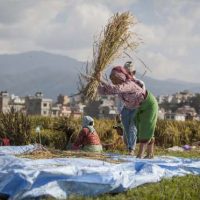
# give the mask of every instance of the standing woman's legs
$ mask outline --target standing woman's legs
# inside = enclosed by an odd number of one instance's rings
[[[155,138],[152,138],[148,144],[147,145],[147,156],[144,158],[153,158],[154,156],[154,146]]]
[[[125,145],[126,143],[127,150],[129,145],[128,138],[127,134],[129,129],[129,125],[128,120],[129,122],[128,117],[128,111],[124,106],[121,112],[121,119],[124,129],[123,134],[123,138]]]
[[[135,118],[136,110],[131,110],[130,113],[129,118],[130,116],[129,121],[130,119],[129,124],[129,138],[130,144],[129,142],[130,148],[131,150],[135,150],[137,138],[137,129],[135,123]]]
[[[135,125],[134,119],[136,111],[137,110],[131,110],[124,107],[121,113],[122,123],[124,127],[124,140],[127,141],[127,148],[128,148],[130,152],[134,150],[135,150],[136,143],[137,137],[137,129]]]

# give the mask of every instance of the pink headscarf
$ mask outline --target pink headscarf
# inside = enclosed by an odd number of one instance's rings
[[[117,66],[113,68],[110,75],[111,76],[115,77],[117,79],[121,80],[125,82],[127,80],[133,80],[132,76],[129,74],[128,73],[125,69],[126,68],[119,66]]]

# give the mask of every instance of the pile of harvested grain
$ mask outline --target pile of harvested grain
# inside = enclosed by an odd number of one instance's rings
[[[81,73],[79,77],[79,81],[80,85],[79,89],[80,93],[84,95],[84,97],[90,100],[94,100],[97,94],[97,88],[101,81],[103,71],[108,67],[108,65],[121,55],[126,49],[135,50],[139,43],[137,36],[132,32],[130,28],[136,24],[136,18],[128,12],[125,12],[120,14],[118,13],[109,19],[108,23],[100,35],[97,41],[94,42],[93,49],[93,58],[91,66],[86,66],[86,74]]]
[[[123,161],[117,161],[113,160],[107,155],[99,153],[88,152],[78,151],[69,151],[51,150],[35,150],[35,151],[28,153],[23,154],[18,156],[23,158],[38,159],[43,159],[60,158],[67,158],[71,157],[76,158],[84,158],[100,160],[112,163],[120,163]]]

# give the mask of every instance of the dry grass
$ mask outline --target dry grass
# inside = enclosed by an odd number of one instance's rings
[[[100,160],[105,161],[111,163],[120,163],[123,161],[118,161],[110,159],[109,156],[99,153],[88,152],[80,151],[69,151],[51,150],[35,150],[35,151],[28,153],[23,154],[18,156],[23,158],[38,159],[43,159],[60,158],[84,158]]]
[[[80,74],[79,79],[80,77],[79,85],[80,85],[79,89],[80,93],[84,95],[85,98],[92,100],[94,100],[97,94],[97,89],[99,84],[102,77],[102,74],[106,67],[122,54],[125,51],[129,49],[134,51],[139,44],[139,40],[135,33],[132,32],[130,28],[136,24],[136,18],[128,12],[125,12],[120,14],[118,13],[109,19],[108,24],[107,24],[97,40],[94,42],[93,49],[93,58],[90,69],[88,65],[86,67],[86,74]]]

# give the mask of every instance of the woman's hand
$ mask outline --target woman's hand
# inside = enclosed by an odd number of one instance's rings
[[[105,86],[108,84],[104,82],[105,81],[100,80],[100,85]]]

